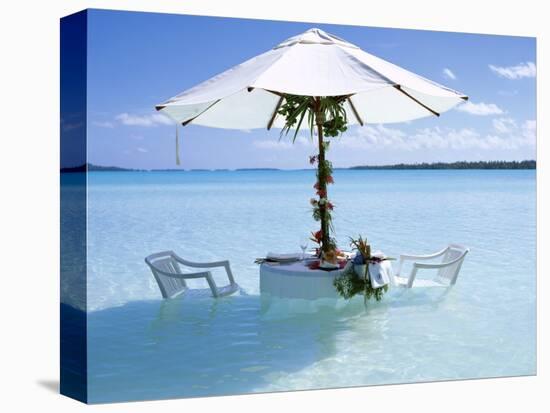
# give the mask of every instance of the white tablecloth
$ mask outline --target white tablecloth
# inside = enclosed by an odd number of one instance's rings
[[[287,264],[278,264],[263,263],[260,267],[260,290],[262,294],[268,294],[275,297],[286,298],[295,298],[312,300],[322,298],[339,298],[332,281],[343,272],[340,270],[327,271],[319,270],[312,270],[308,268],[306,260]],[[380,265],[386,268],[389,274],[393,274],[390,261],[384,261]]]

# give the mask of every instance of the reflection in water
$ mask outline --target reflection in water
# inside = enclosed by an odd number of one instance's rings
[[[276,390],[341,386],[345,383],[346,370],[339,359],[339,341],[354,331],[359,331],[358,337],[350,340],[358,349],[366,345],[384,342],[391,324],[388,315],[389,309],[403,309],[407,312],[421,305],[426,312],[444,305],[447,290],[430,291],[422,290],[415,291],[395,290],[390,292],[385,302],[364,304],[360,296],[348,303],[342,300],[336,303],[289,300],[257,296],[234,296],[216,300],[209,297],[183,297],[170,300],[135,302],[89,314],[90,402],[97,402],[235,394]],[[328,372],[336,378],[319,372],[324,381],[304,381],[288,386],[289,378],[305,369],[321,365],[323,361],[334,364],[336,370]],[[370,381],[367,376],[355,380],[347,385],[369,385],[381,375],[378,370]]]
[[[345,328],[349,321],[366,311],[360,300],[337,310],[321,306],[317,312],[274,313],[273,308],[263,309],[260,296],[234,296],[216,300],[207,297],[201,298],[135,302],[89,314],[90,380],[90,400],[94,402],[136,399],[215,395],[260,391],[273,377],[299,370],[315,362],[335,354],[333,337]]]
[[[510,370],[510,366],[500,363],[504,354],[514,354],[516,374],[529,374],[532,364],[532,354],[510,347],[513,343],[500,342],[498,349],[489,348],[488,342],[494,342],[491,335],[483,334],[467,322],[469,316],[456,311],[461,305],[461,298],[454,289],[392,289],[382,303],[370,302],[365,306],[361,297],[331,306],[326,303],[303,302],[250,295],[238,295],[215,300],[209,297],[183,297],[170,300],[138,301],[88,314],[89,379],[89,402],[100,402],[236,394],[282,390],[307,389],[495,376]],[[410,326],[411,315],[424,321]],[[524,331],[517,331],[521,335],[529,334],[530,326]],[[474,370],[471,362],[480,362]]]

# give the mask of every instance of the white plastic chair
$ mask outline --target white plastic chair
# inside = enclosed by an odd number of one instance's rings
[[[157,282],[163,298],[173,298],[189,290],[185,279],[192,279],[205,278],[210,288],[213,297],[217,298],[235,293],[239,288],[238,284],[234,280],[229,261],[225,260],[216,262],[204,263],[191,262],[180,257],[172,251],[165,251],[153,254],[145,258],[145,262],[150,268]],[[194,268],[205,268],[224,267],[226,271],[229,281],[228,285],[218,288],[209,270],[192,273],[183,273],[179,264]]]
[[[455,284],[463,262],[466,255],[470,249],[456,244],[450,244],[448,247],[436,253],[428,255],[400,255],[398,269],[393,279],[395,285],[408,288],[414,287],[448,287]],[[436,276],[432,279],[416,279],[418,269],[433,269],[437,270]],[[403,266],[406,261],[414,261],[410,272],[407,277],[402,275]],[[442,257],[441,262],[431,263],[422,263],[417,261],[428,261],[436,259]]]

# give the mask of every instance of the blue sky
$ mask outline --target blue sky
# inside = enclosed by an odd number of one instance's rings
[[[534,38],[484,35],[303,23],[91,10],[88,23],[88,161],[95,164],[140,168],[175,168],[175,125],[153,109],[155,105],[200,82],[271,48],[285,39],[315,26],[343,38],[369,52],[423,76],[470,95],[470,101],[442,115],[400,124],[374,125],[352,127],[332,145],[328,156],[336,167],[370,164],[382,164],[466,160],[520,160],[536,158],[536,43]],[[222,130],[190,125],[180,129],[181,167],[186,169],[251,168],[255,167],[308,168],[308,155],[316,152],[315,146],[304,135],[293,145],[286,139],[279,140],[279,130]]]

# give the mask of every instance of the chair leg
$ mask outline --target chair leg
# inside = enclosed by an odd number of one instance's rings
[[[414,282],[418,269],[415,264],[414,266],[413,264],[413,268],[410,274],[407,285],[407,288],[412,288]]]
[[[207,281],[212,292],[213,297],[216,298],[218,297],[218,290],[216,285],[214,281],[210,272],[211,271],[208,271],[206,277],[205,277]]]
[[[225,266],[224,266],[229,280],[230,282],[230,284],[235,284],[235,282],[230,265],[228,262]]]

